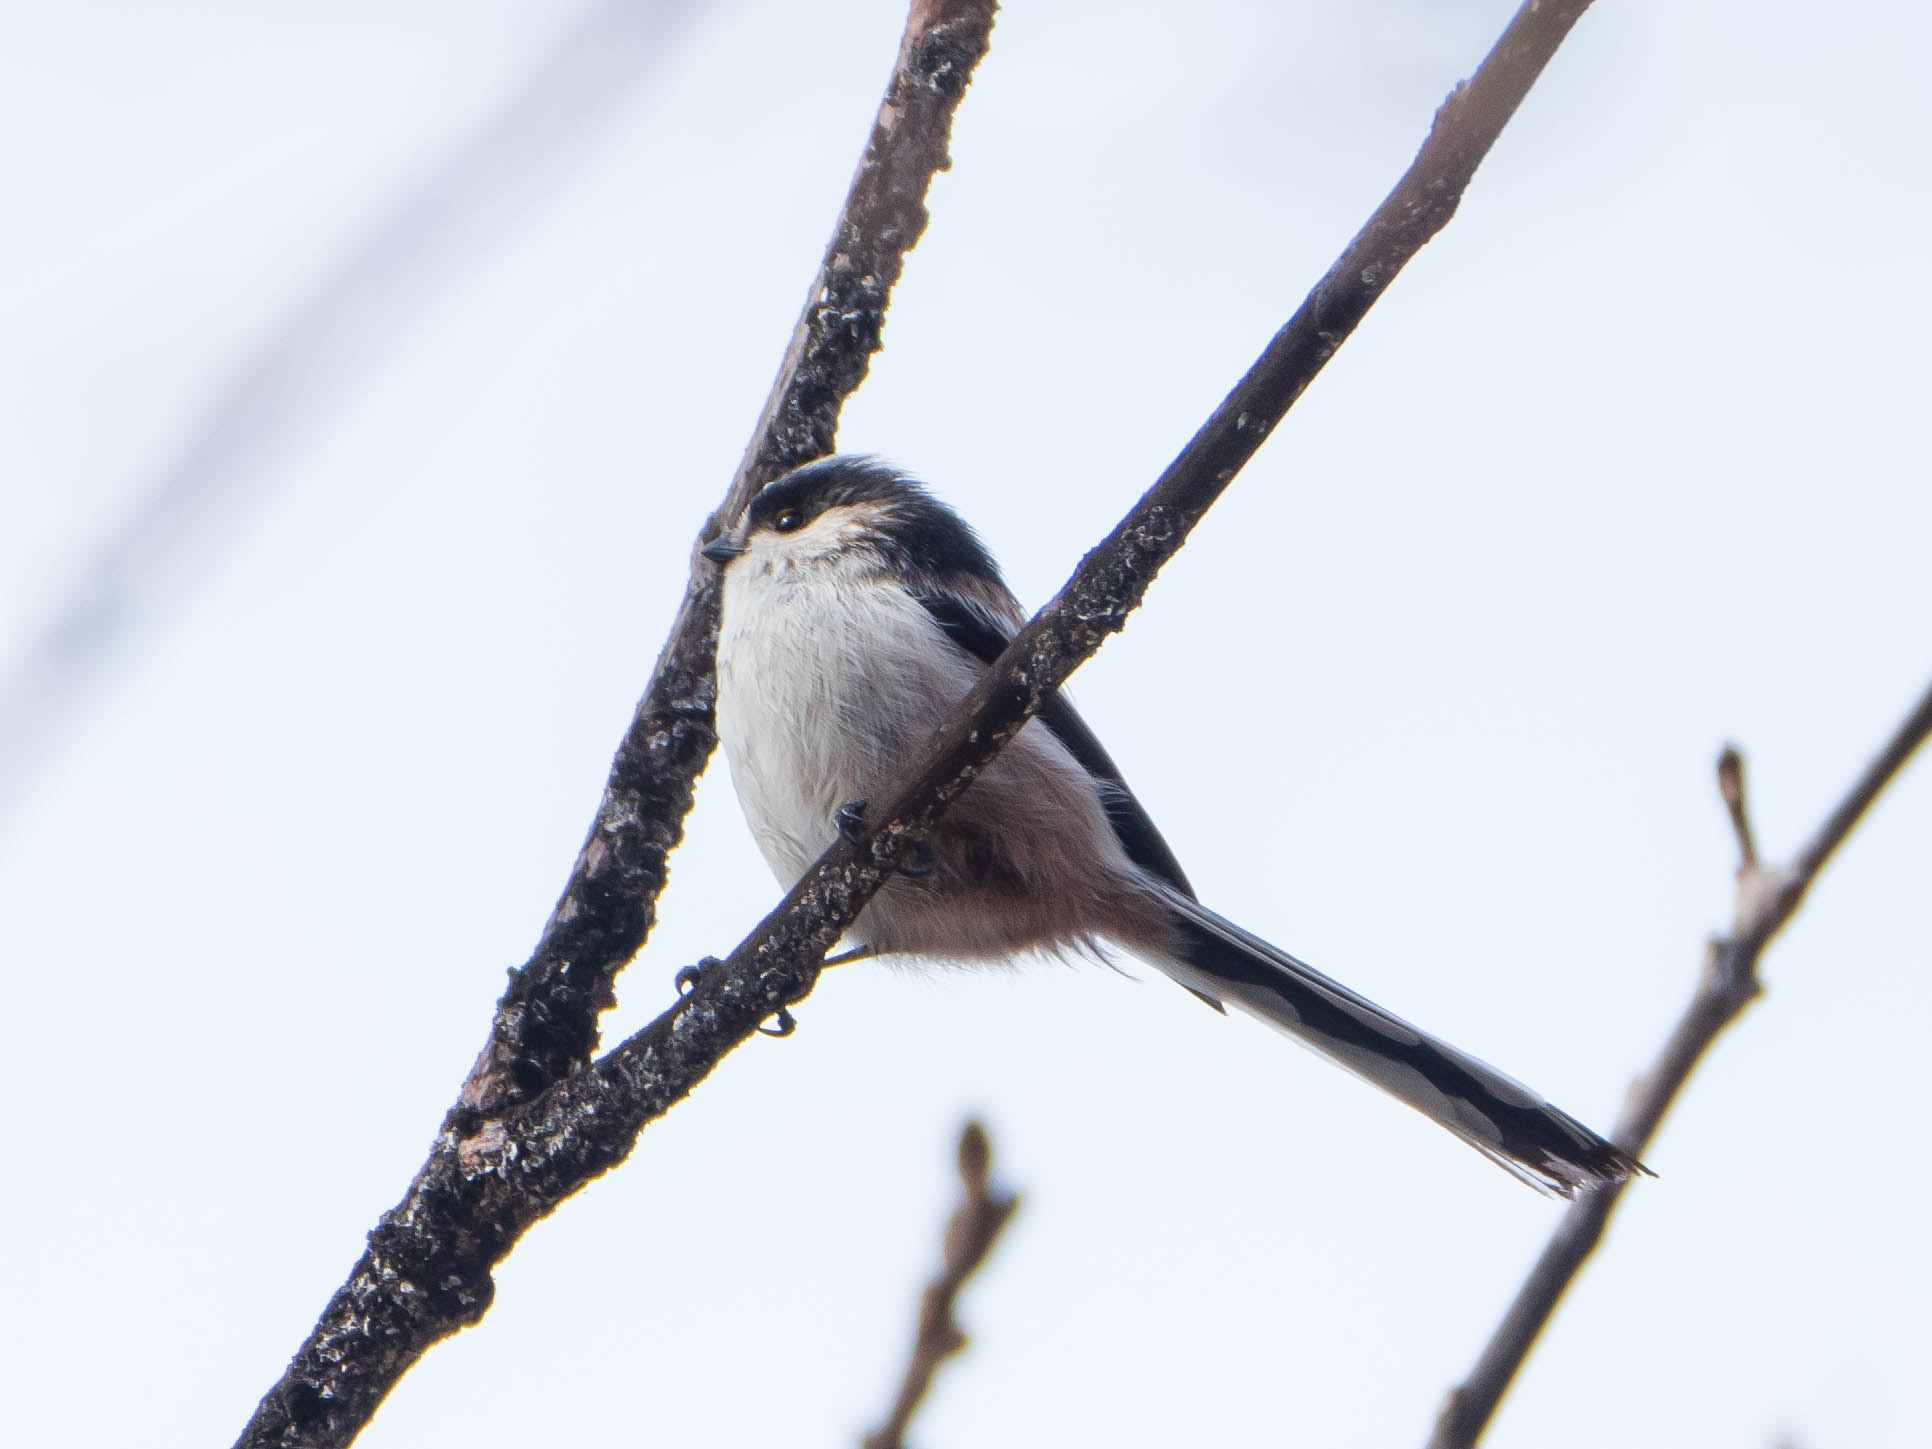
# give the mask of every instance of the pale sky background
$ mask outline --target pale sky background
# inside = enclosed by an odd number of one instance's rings
[[[898,0],[716,1],[596,34],[551,140],[456,226],[396,259],[277,430],[144,560],[119,647],[3,801],[0,900],[12,1104],[0,1207],[0,1385],[11,1443],[227,1444],[407,1182],[562,883],[678,595],[691,536],[741,454],[890,68],[904,11]],[[1918,5],[1606,0],[1581,24],[1483,169],[1457,221],[1409,269],[1075,689],[1209,903],[1604,1126],[1687,997],[1707,934],[1729,921],[1734,853],[1710,773],[1725,738],[1746,748],[1763,847],[1782,855],[1814,827],[1932,674],[1932,496],[1924,485],[1931,12]],[[979,1111],[1025,1207],[962,1311],[974,1339],[915,1427],[921,1445],[1419,1444],[1560,1212],[1434,1127],[1251,1022],[1218,1019],[1160,980],[1036,964],[1005,975],[856,968],[826,978],[789,1041],[756,1040],[502,1265],[495,1309],[407,1377],[362,1444],[851,1445],[884,1411],[948,1205],[957,1124]],[[1018,0],[1003,14],[844,442],[924,474],[974,520],[1035,604],[1159,471],[1380,199],[1511,12],[1507,1],[1105,6]],[[584,21],[583,3],[4,3],[0,79],[0,680],[290,319]],[[1900,1448],[1932,1443],[1932,1258],[1922,1126],[1932,926],[1932,761],[1920,760],[1870,817],[1765,962],[1770,994],[1720,1046],[1648,1157],[1653,1167],[1503,1412],[1489,1443]],[[611,1038],[664,1007],[677,966],[732,945],[777,897],[718,766],[706,777],[654,940],[621,982]]]

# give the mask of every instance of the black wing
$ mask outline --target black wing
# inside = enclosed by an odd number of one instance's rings
[[[1130,861],[1193,899],[1194,893],[1175,856],[1125,782],[1119,770],[1097,738],[1066,699],[1057,693],[1042,706],[1037,717],[1100,785],[1103,804],[1116,835]],[[1015,634],[1010,625],[954,594],[922,590],[914,595],[954,645],[989,666],[997,659]]]

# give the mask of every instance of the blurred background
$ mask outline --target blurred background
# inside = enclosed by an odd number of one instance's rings
[[[891,68],[900,0],[477,0],[6,4],[0,116],[0,939],[13,1107],[0,1216],[0,1376],[19,1443],[220,1445],[237,1433],[414,1169],[555,897],[681,590],[688,548],[747,440]],[[1811,831],[1932,674],[1932,497],[1924,483],[1929,12],[1911,5],[1608,0],[1583,20],[1479,175],[1460,216],[1412,265],[1074,690],[1211,904],[1604,1126],[1688,996],[1707,934],[1729,923],[1735,850],[1711,778],[1724,739],[1745,748],[1762,848],[1781,856]],[[361,1442],[375,1447],[527,1442],[850,1445],[884,1414],[949,1203],[958,1122],[982,1112],[1022,1210],[961,1310],[974,1339],[914,1428],[924,1444],[1420,1443],[1559,1214],[1444,1133],[1251,1022],[1220,1019],[1133,965],[948,974],[870,965],[832,973],[782,1043],[758,1038],[504,1263],[494,1311],[411,1373]],[[1038,604],[1180,446],[1380,199],[1512,11],[1508,0],[1094,6],[1039,0],[1003,13],[843,442],[924,474],[980,526],[1024,598]],[[1932,1264],[1920,1130],[1932,946],[1932,763],[1920,761],[1879,804],[1764,962],[1770,994],[1716,1050],[1488,1442],[1900,1447],[1932,1442]],[[677,966],[732,945],[777,897],[718,765],[706,776],[654,938],[622,981],[609,1039],[662,1010]]]

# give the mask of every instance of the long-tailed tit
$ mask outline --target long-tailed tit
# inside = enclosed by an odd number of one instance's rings
[[[1632,1157],[1510,1078],[1412,1026],[1201,905],[1174,856],[1092,732],[1063,697],[1054,697],[950,808],[912,860],[879,891],[849,932],[861,952],[974,960],[1122,946],[1218,1009],[1228,1002],[1258,1016],[1409,1104],[1524,1180],[1561,1195],[1640,1170]],[[702,550],[724,568],[716,721],[750,830],[782,883],[792,884],[957,703],[1025,621],[1021,609],[974,530],[918,484],[875,460],[834,456],[802,467],[761,490],[728,534]]]

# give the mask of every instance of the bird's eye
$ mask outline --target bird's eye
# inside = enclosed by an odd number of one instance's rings
[[[799,528],[804,523],[804,514],[800,508],[790,507],[783,510],[776,515],[773,521],[773,528],[779,532],[791,532]]]

